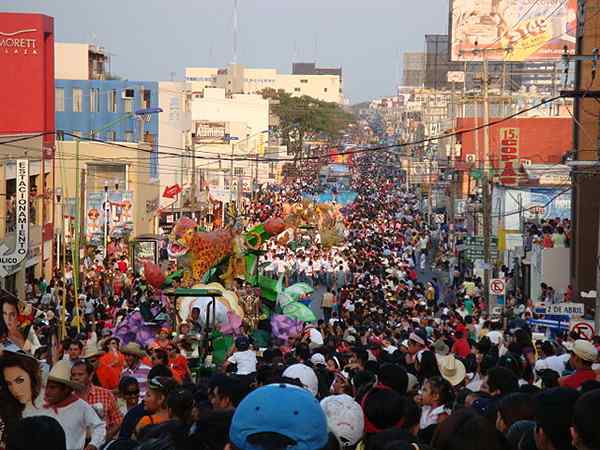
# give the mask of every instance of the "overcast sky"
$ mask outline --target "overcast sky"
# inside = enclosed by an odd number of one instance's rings
[[[299,61],[316,61],[321,66],[342,66],[345,92],[353,103],[391,94],[398,79],[399,53],[406,51],[423,51],[425,33],[446,33],[449,0],[239,0],[238,62],[251,67],[274,67],[283,72],[290,72],[295,52]],[[133,80],[169,80],[173,71],[176,79],[182,79],[185,66],[224,66],[232,61],[232,0],[9,0],[2,2],[1,11],[42,12],[55,17],[55,36],[58,41],[73,42],[91,42],[103,46],[112,54],[112,70],[117,74]]]

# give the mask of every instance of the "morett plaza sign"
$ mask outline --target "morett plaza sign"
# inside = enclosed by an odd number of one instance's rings
[[[5,54],[38,55],[38,43],[36,38],[27,38],[23,36],[29,33],[38,32],[34,27],[29,29],[25,29],[13,31],[12,32],[0,31],[0,52]]]
[[[29,161],[24,159],[16,160],[16,211],[15,248],[7,254],[8,248],[4,243],[0,243],[0,277],[5,277],[15,266],[19,264],[26,258],[29,246]]]

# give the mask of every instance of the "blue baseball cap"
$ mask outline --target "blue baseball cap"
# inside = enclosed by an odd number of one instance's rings
[[[318,450],[324,448],[328,442],[328,436],[327,419],[317,399],[308,390],[289,384],[272,384],[257,389],[244,398],[236,409],[232,421],[229,434],[231,442],[241,450],[260,450],[248,442],[248,437],[260,433],[277,433],[295,441],[296,445],[290,446],[287,450]]]

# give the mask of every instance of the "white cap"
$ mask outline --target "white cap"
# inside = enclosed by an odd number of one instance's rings
[[[320,353],[315,353],[315,354],[311,356],[310,361],[315,365],[326,365],[326,361],[324,356]]]
[[[353,398],[346,394],[325,397],[321,402],[321,407],[326,415],[329,431],[335,436],[339,443],[341,448],[353,446],[358,443],[363,436],[364,424],[364,415],[361,407]]]
[[[304,387],[312,393],[316,397],[318,390],[318,379],[313,369],[303,364],[299,363],[290,366],[283,372],[282,376],[288,378],[294,379],[298,379]]]

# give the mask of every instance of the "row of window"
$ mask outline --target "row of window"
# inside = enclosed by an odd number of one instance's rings
[[[117,141],[117,132],[113,130],[107,130],[100,132],[96,133],[92,136],[93,138],[108,141]],[[123,136],[123,142],[134,142],[135,135],[133,130],[125,130]],[[90,132],[84,132],[77,130],[71,130],[70,133],[78,137],[89,137]]]
[[[83,112],[83,106],[84,92],[82,88],[75,87],[71,89],[71,97],[65,97],[65,87],[55,87],[55,108],[57,112],[64,112],[66,102],[71,102],[72,106],[72,112]],[[114,113],[120,112],[127,113],[132,113],[134,110],[134,89],[124,89],[123,94],[122,111],[119,111],[119,90],[113,89],[104,92],[107,100],[106,103],[107,112]],[[88,93],[89,99],[89,112],[100,112],[100,98],[103,92],[98,88],[90,88]],[[147,90],[142,91],[144,107],[149,109],[150,105],[151,91]]]

